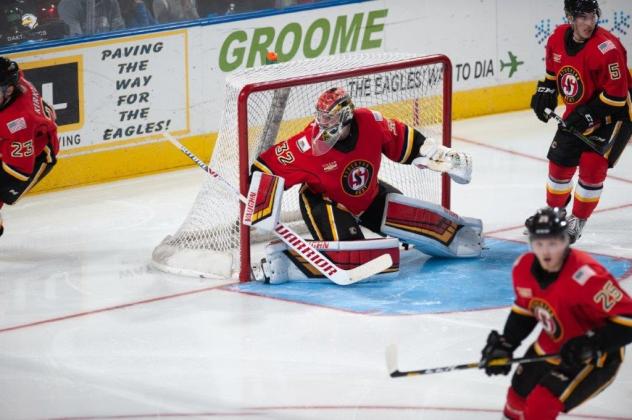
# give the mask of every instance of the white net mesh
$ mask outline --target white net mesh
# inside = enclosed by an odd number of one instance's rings
[[[226,78],[225,107],[210,166],[235,187],[239,188],[239,159],[247,159],[248,167],[261,151],[303,129],[313,117],[316,99],[326,89],[333,86],[343,86],[351,96],[356,107],[370,107],[390,118],[396,118],[441,141],[444,118],[443,93],[443,64],[438,61],[422,64],[414,63],[415,56],[407,54],[380,53],[376,54],[348,54],[318,59],[283,63],[239,71]],[[250,245],[240,245],[239,202],[235,194],[218,180],[208,177],[201,189],[189,214],[177,232],[165,238],[153,253],[153,264],[160,269],[181,274],[209,277],[231,277],[239,271],[239,250]],[[400,189],[405,195],[441,204],[441,175],[428,171],[421,171],[408,165],[400,165],[383,158],[379,178]],[[249,94],[247,101],[248,156],[240,156],[238,132],[238,100],[244,86],[256,83],[286,81],[280,88],[265,90]],[[297,187],[285,192],[282,218],[284,222],[300,222]],[[399,69],[374,71],[370,68],[384,63],[405,63]],[[253,236],[254,240],[266,239]]]

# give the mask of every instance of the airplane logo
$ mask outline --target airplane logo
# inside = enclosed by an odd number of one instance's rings
[[[500,69],[501,73],[505,67],[510,67],[510,71],[508,77],[511,78],[518,68],[518,66],[524,64],[524,61],[518,61],[516,56],[510,51],[508,51],[509,58],[509,62],[507,63],[500,60],[500,65],[501,65]]]

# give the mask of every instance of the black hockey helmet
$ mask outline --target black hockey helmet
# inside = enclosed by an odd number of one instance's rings
[[[17,63],[5,57],[0,56],[0,86],[5,88],[10,85],[17,86],[19,78],[19,69]]]
[[[599,18],[601,13],[601,11],[597,0],[564,0],[564,10],[567,15],[574,17],[582,13],[590,13],[595,12]]]
[[[558,207],[543,207],[545,208],[538,209],[537,212],[526,220],[525,225],[528,231],[530,239],[545,237],[565,236],[567,230],[566,209]]]

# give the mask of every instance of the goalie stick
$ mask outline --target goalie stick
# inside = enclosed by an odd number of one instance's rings
[[[386,361],[387,367],[390,377],[394,378],[401,377],[422,375],[447,372],[457,370],[472,369],[476,368],[483,369],[488,366],[504,366],[516,363],[530,363],[543,361],[550,358],[559,357],[559,355],[555,354],[531,357],[513,358],[500,358],[492,359],[486,364],[482,362],[474,362],[456,365],[407,371],[400,371],[398,367],[398,362],[397,349],[396,345],[389,345],[386,350]]]
[[[562,128],[566,130],[575,136],[598,154],[605,156],[609,152],[613,145],[616,136],[613,136],[608,140],[597,137],[588,137],[572,127],[568,127],[563,119],[550,108],[545,108],[544,113],[550,118],[554,118]]]
[[[336,284],[343,286],[354,284],[366,278],[376,274],[388,268],[392,265],[392,259],[390,255],[384,254],[366,263],[352,269],[346,270],[339,268],[290,228],[282,223],[278,223],[274,230],[275,234],[292,249],[300,255],[326,277]],[[236,194],[243,203],[247,202],[246,198],[241,194],[217,172],[208,166],[187,148],[183,145],[168,132],[163,132],[164,137],[168,140],[202,169],[210,175],[224,183],[230,190]]]

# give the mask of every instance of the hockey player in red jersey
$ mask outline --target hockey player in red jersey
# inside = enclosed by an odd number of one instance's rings
[[[5,204],[13,204],[22,196],[47,175],[55,164],[59,146],[54,110],[43,101],[34,86],[26,80],[15,62],[0,56],[0,209]],[[0,216],[0,235],[3,231],[2,220]]]
[[[537,90],[532,98],[531,106],[539,119],[545,122],[549,119],[546,109],[554,110],[557,104],[558,93],[562,96],[566,109],[563,116],[566,126],[592,138],[596,144],[605,143],[612,139],[613,146],[600,155],[583,143],[568,130],[560,127],[557,131],[548,152],[549,168],[546,198],[547,204],[552,207],[564,207],[570,202],[573,176],[579,166],[579,180],[575,188],[572,214],[568,219],[571,244],[579,238],[586,222],[598,204],[608,168],[613,167],[632,135],[632,106],[629,92],[632,87],[632,77],[628,69],[626,50],[618,38],[597,24],[600,14],[598,0],[565,0],[565,13],[570,23],[558,26],[548,40],[546,48],[546,78],[538,83]]]
[[[302,184],[300,203],[302,214],[314,238],[320,240],[351,240],[364,238],[358,225],[363,225],[375,232],[379,231],[386,193],[399,191],[395,188],[377,178],[383,153],[390,160],[405,164],[417,163],[430,167],[442,166],[457,182],[468,183],[471,176],[470,156],[436,144],[434,139],[428,141],[419,131],[396,120],[384,117],[379,112],[364,108],[355,109],[350,97],[342,87],[327,89],[319,98],[316,107],[316,118],[301,132],[263,152],[254,162],[252,169],[284,177],[286,189],[297,184]]]
[[[482,363],[501,357],[512,357],[513,352],[540,322],[543,328],[536,341],[528,349],[526,356],[560,354],[545,361],[519,365],[512,379],[503,413],[508,419],[523,420],[554,420],[560,412],[568,412],[601,391],[612,382],[623,359],[623,347],[632,341],[632,300],[608,271],[587,253],[570,248],[564,208],[543,208],[526,221],[532,251],[519,257],[512,268],[515,301],[501,336],[497,331],[492,331],[482,352]],[[511,368],[507,365],[486,367],[487,375],[508,374]]]
[[[479,256],[482,248],[482,224],[479,219],[463,218],[437,205],[403,196],[397,188],[378,179],[382,155],[393,161],[447,173],[455,182],[468,183],[471,177],[471,156],[438,144],[433,138],[427,138],[414,128],[368,108],[356,108],[347,92],[342,87],[333,87],[323,92],[317,100],[315,119],[301,132],[263,152],[253,163],[252,170],[284,178],[285,189],[298,184],[302,185],[299,201],[302,216],[313,238],[318,241],[357,241],[365,239],[361,226],[377,233],[390,235],[412,244],[419,250],[430,255],[452,257]]]

